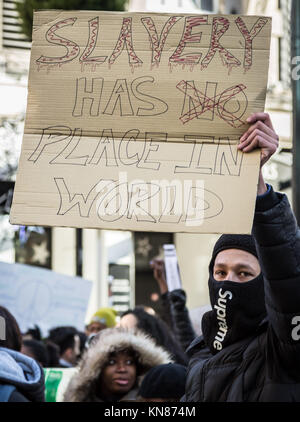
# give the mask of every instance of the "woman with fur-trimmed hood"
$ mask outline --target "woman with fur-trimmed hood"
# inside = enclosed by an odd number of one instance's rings
[[[136,400],[137,392],[144,374],[151,368],[158,365],[173,362],[168,352],[156,345],[152,339],[139,330],[131,331],[120,328],[113,328],[103,330],[96,335],[88,349],[84,354],[78,366],[78,371],[72,378],[68,386],[64,396],[64,402],[103,402]]]

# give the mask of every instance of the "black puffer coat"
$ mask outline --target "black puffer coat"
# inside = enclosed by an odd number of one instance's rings
[[[280,401],[285,402],[300,401],[300,232],[286,196],[275,192],[271,189],[268,194],[257,198],[253,229],[262,270],[264,276],[265,298],[267,313],[267,318],[261,323],[255,336],[243,339],[226,347],[213,356],[203,341],[203,336],[196,338],[187,351],[190,358],[187,378],[186,393],[181,401],[194,402],[215,402],[219,401],[232,402],[271,402]]]

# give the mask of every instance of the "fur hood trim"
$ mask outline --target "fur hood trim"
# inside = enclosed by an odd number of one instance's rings
[[[111,329],[105,329],[100,332],[94,342],[84,354],[81,361],[78,366],[78,372],[72,378],[67,388],[64,398],[64,402],[77,402],[90,401],[91,389],[94,383],[99,377],[104,366],[110,354],[119,350],[130,348],[139,354],[139,364],[143,366],[146,370],[158,365],[172,362],[170,354],[161,347],[156,345],[154,341],[149,336],[138,330],[126,330],[119,328],[113,328]]]

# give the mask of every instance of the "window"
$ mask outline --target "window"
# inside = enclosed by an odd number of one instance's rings
[[[213,11],[213,0],[201,0],[201,8],[202,10]]]
[[[7,48],[11,48],[30,49],[32,44],[27,40],[25,36],[22,32],[19,15],[16,6],[17,0],[4,0],[2,3],[2,15],[3,29],[2,33],[3,41],[3,47]]]
[[[282,37],[279,37],[278,40],[278,80],[281,81],[282,81]]]

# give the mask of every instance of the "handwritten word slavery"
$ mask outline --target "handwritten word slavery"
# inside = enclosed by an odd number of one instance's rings
[[[206,69],[218,51],[223,65],[230,69],[234,67],[239,67],[243,64],[234,54],[222,45],[221,39],[230,28],[230,21],[224,16],[209,18],[206,14],[197,16],[172,16],[167,20],[159,34],[152,17],[142,17],[140,20],[148,34],[151,56],[151,67],[160,65],[162,54],[169,34],[173,26],[184,17],[184,27],[177,45],[167,60],[170,67],[178,64],[191,66],[200,65],[201,70]],[[85,47],[81,54],[78,43],[59,34],[64,27],[73,26],[78,19],[74,17],[63,19],[51,26],[46,32],[45,36],[48,43],[63,47],[67,50],[64,55],[53,57],[42,55],[35,61],[39,67],[53,65],[58,66],[72,61],[78,58],[81,65],[89,64],[94,66],[106,63],[110,66],[114,64],[123,51],[127,52],[129,64],[132,68],[143,66],[143,60],[137,54],[133,40],[135,35],[140,38],[140,29],[133,26],[132,17],[123,17],[118,38],[110,55],[93,56],[99,33],[100,22],[98,16],[88,20],[89,33]],[[243,67],[245,71],[251,69],[253,60],[252,53],[254,39],[268,22],[268,18],[259,17],[252,27],[248,29],[242,17],[240,16],[233,20],[242,38],[244,54]],[[186,47],[191,44],[200,44],[203,33],[200,28],[206,25],[210,25],[210,44],[206,53],[198,52],[186,53]],[[169,45],[166,50],[170,50]]]

